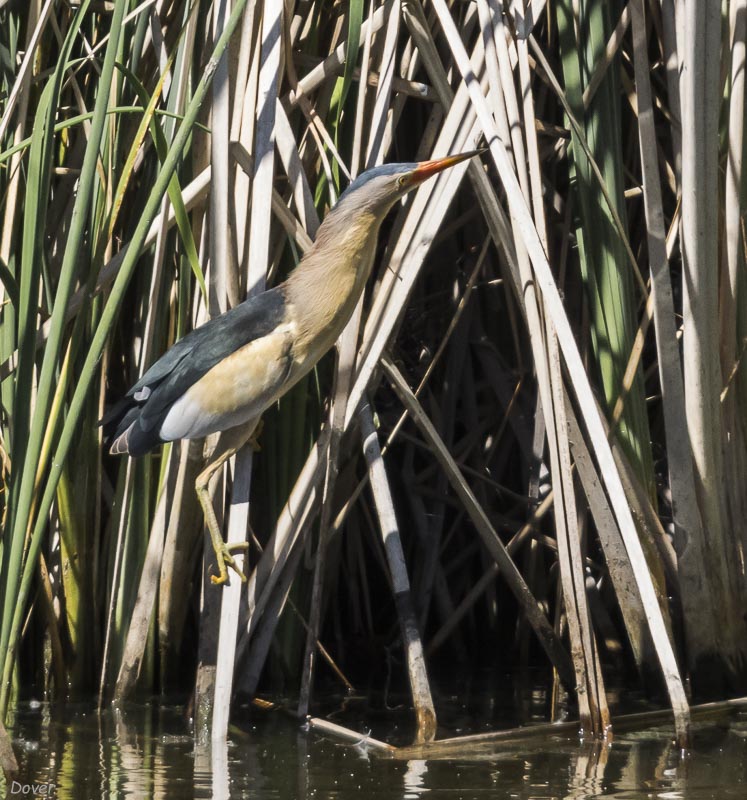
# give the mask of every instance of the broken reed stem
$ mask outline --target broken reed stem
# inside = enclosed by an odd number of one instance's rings
[[[386,555],[405,654],[417,723],[416,743],[433,741],[436,730],[436,714],[429,686],[422,645],[411,595],[410,584],[400,538],[396,515],[370,403],[364,399],[360,407],[358,415],[364,452],[370,475],[370,482]]]
[[[543,611],[532,594],[487,516],[461,473],[459,468],[398,369],[388,357],[384,356],[381,362],[388,379],[400,399],[407,408],[425,440],[430,446],[434,455],[446,473],[452,487],[462,502],[488,551],[500,567],[505,580],[525,613],[550,661],[556,668],[565,684],[569,687],[575,686],[572,666],[567,652],[553,630]]]

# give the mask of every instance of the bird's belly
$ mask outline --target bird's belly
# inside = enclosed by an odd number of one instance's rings
[[[217,364],[203,376],[173,405],[164,419],[159,432],[161,438],[167,441],[195,438],[235,427],[257,417],[285,391],[291,365],[290,344],[290,330],[280,330],[244,346]]]

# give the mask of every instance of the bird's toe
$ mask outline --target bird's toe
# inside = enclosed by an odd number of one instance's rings
[[[240,579],[242,583],[246,583],[247,579],[244,573],[231,554],[232,551],[242,551],[247,549],[248,543],[243,542],[229,544],[223,543],[219,550],[216,549],[216,558],[219,570],[219,574],[210,576],[211,582],[215,585],[222,585],[228,582],[228,568],[232,569]]]

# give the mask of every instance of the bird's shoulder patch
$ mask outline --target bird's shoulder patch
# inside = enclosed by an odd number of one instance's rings
[[[121,401],[112,408],[103,420],[108,437],[116,441],[128,430],[127,442],[123,444],[131,454],[140,454],[156,446],[161,440],[158,433],[164,418],[174,404],[211,369],[251,342],[259,340],[286,324],[287,307],[283,287],[277,287],[250,298],[234,308],[189,333],[177,342],[151,366]]]
[[[160,436],[165,440],[200,437],[216,430],[225,430],[242,424],[249,419],[260,416],[264,410],[282,394],[292,371],[292,325],[283,324],[264,336],[246,344],[223,359],[197,381],[172,405],[164,416],[159,429]]]
[[[142,423],[146,428],[156,424],[163,413],[196,382],[222,361],[245,346],[268,335],[284,323],[286,308],[285,298],[282,289],[276,288],[250,298],[234,308],[196,329],[174,345],[159,361],[155,363],[131,391],[139,391],[146,387],[152,391],[143,408]]]
[[[189,356],[193,368],[204,367],[205,373],[221,359],[240,347],[271,332],[284,318],[286,305],[284,293],[279,287],[254,296],[190,332],[177,342],[149,368],[139,381],[127,393],[131,398],[146,387],[152,391],[153,387],[177,369],[183,360]]]

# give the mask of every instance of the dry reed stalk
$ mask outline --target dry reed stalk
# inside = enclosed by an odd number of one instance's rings
[[[384,752],[392,752],[395,748],[388,744],[373,738],[368,734],[362,734],[345,727],[320,718],[311,717],[307,720],[310,728],[317,731],[335,736],[353,744],[358,745],[364,748]]]
[[[28,40],[25,48],[24,57],[15,78],[15,82],[7,99],[4,104],[2,118],[0,118],[0,140],[2,140],[11,123],[16,106],[20,99],[22,104],[18,116],[19,122],[24,119],[29,98],[28,93],[28,87],[30,82],[32,65],[36,56],[36,51],[54,7],[54,0],[47,0],[40,10],[38,0],[30,5],[30,11],[28,21]]]
[[[363,303],[361,298],[337,345],[337,357],[334,385],[334,391],[329,420],[330,430],[329,449],[326,455],[326,466],[318,544],[315,562],[310,615],[304,655],[299,711],[299,716],[306,716],[310,705],[316,648],[320,627],[326,549],[330,522],[332,518],[332,505],[338,470],[339,449],[343,433],[348,401],[353,379],[356,354]],[[383,143],[383,136],[389,105],[399,18],[398,2],[396,2],[385,33],[381,71],[385,78],[378,85],[372,125],[369,135],[368,167],[381,162]],[[361,97],[365,96],[365,82],[360,82],[359,93]],[[355,175],[356,166],[353,162],[352,169]]]
[[[256,150],[249,229],[249,254],[247,264],[247,278],[248,296],[264,290],[268,260],[268,250],[271,216],[271,206],[261,200],[273,191],[275,138],[275,115],[281,72],[281,48],[283,17],[281,4],[267,0],[262,7],[261,48],[257,95],[255,146]],[[223,596],[216,666],[215,701],[213,709],[212,738],[224,738],[227,732],[234,668],[241,593],[241,585],[235,577]],[[234,464],[234,487],[230,504],[227,540],[228,545],[245,542],[249,516],[249,493],[251,481],[252,459],[250,447],[245,446],[236,456]],[[238,568],[243,569],[244,557],[237,557]],[[227,109],[228,99],[226,94],[226,134],[228,130]],[[227,159],[229,149],[227,140],[224,144]],[[228,231],[227,218],[224,223]]]
[[[315,557],[310,614],[305,647],[298,715],[304,718],[308,713],[311,700],[316,648],[320,630],[327,543],[332,515],[334,493],[337,481],[341,442],[344,431],[344,423],[354,370],[354,363],[363,304],[361,299],[337,344],[337,356],[332,399],[329,415],[329,431],[328,448],[325,456],[326,464],[317,550]]]
[[[747,28],[747,8],[741,0],[735,0],[730,6],[730,20],[729,35],[731,64],[729,104],[729,118],[724,199],[724,233],[726,244],[722,260],[722,278],[720,282],[720,297],[722,370],[726,385],[720,396],[724,417],[727,463],[726,474],[731,484],[729,494],[731,516],[737,519],[744,519],[747,512],[747,500],[743,491],[741,477],[747,468],[747,434],[744,417],[744,369],[741,370],[740,391],[729,395],[728,386],[740,370],[744,346],[743,282],[741,276],[744,264],[744,240],[741,210],[743,193],[744,101]],[[747,583],[743,570],[738,590],[741,595],[741,605],[747,600]],[[747,544],[747,533],[741,525],[739,546],[742,552]]]
[[[631,5],[629,1],[623,8],[617,23],[606,45],[603,57],[598,60],[587,85],[584,90],[582,99],[584,107],[588,109],[594,96],[623,43],[624,38],[631,23]]]
[[[647,238],[658,361],[661,386],[665,388],[662,399],[675,530],[675,545],[678,551],[677,566],[681,601],[683,606],[689,668],[693,669],[701,658],[716,648],[712,597],[703,575],[703,530],[696,498],[692,457],[686,424],[684,383],[676,334],[676,326],[661,193],[646,38],[645,4],[640,0],[630,2],[633,27],[633,40],[640,152],[647,228]]]
[[[189,608],[184,602],[184,587],[190,584],[194,570],[198,547],[202,537],[202,521],[200,517],[200,509],[194,489],[195,482],[201,468],[203,445],[202,441],[190,441],[180,445],[177,471],[166,533],[159,580],[157,625],[162,679],[164,685],[181,643],[183,629]]]
[[[645,612],[639,595],[635,588],[635,576],[616,522],[589,451],[574,414],[570,400],[566,395],[565,400],[571,450],[582,488],[587,500],[604,553],[605,559],[616,598],[625,622],[624,626],[636,663],[640,669],[647,659],[651,644],[646,625]]]
[[[287,101],[290,105],[298,104],[302,97],[309,94],[319,87],[326,79],[327,75],[344,65],[347,45],[344,41],[321,63],[307,74],[288,94]],[[369,29],[373,34],[382,27],[387,18],[387,5],[382,5],[367,19],[363,21],[360,30],[360,37],[367,36]]]
[[[141,573],[137,596],[129,624],[123,653],[120,659],[113,700],[118,704],[127,699],[134,689],[145,657],[146,647],[158,590],[166,537],[168,512],[166,507],[173,503],[173,485],[176,479],[177,469],[176,449],[172,447],[169,452],[166,476],[156,508],[149,536],[147,551]]]
[[[459,468],[396,366],[385,355],[382,359],[382,365],[399,398],[408,409],[413,420],[417,425],[449,479],[450,484],[460,499],[488,551],[498,564],[506,581],[527,617],[550,661],[556,668],[568,686],[573,686],[571,667],[567,653],[553,631],[542,609],[540,608],[491,523],[463,476]]]
[[[394,73],[400,17],[400,0],[391,0],[384,37],[383,48],[380,70],[381,79],[378,85],[374,104],[372,126],[369,132],[366,161],[367,169],[383,162],[383,156],[385,152],[384,137],[391,97],[391,90]]]
[[[560,570],[571,644],[571,654],[576,674],[576,689],[582,726],[600,734],[609,726],[609,720],[603,688],[598,681],[593,639],[586,599],[584,574],[581,563],[580,540],[563,399],[562,376],[556,336],[551,322],[541,320],[544,315],[541,297],[535,295],[531,279],[531,269],[526,251],[517,235],[517,250],[522,283],[525,287],[525,309],[548,441],[553,484],[556,493],[555,514]],[[502,97],[505,101],[507,121],[512,131],[511,143],[519,185],[527,204],[532,202],[515,87],[500,10],[494,6],[484,13],[484,25],[490,25],[500,66]],[[544,218],[540,203],[539,218],[534,220],[538,230],[545,229]],[[543,233],[541,242],[547,241]]]
[[[365,399],[359,409],[359,419],[364,453],[370,474],[370,482],[389,569],[406,660],[417,724],[415,739],[416,743],[431,741],[436,737],[436,714],[428,680],[422,644],[414,609],[407,570],[393,501],[370,405]]]
[[[434,5],[458,67],[467,86],[484,132],[490,144],[490,151],[507,192],[509,206],[530,255],[536,281],[542,292],[547,313],[554,325],[571,380],[571,384],[580,404],[586,425],[629,555],[635,566],[635,574],[675,716],[679,742],[684,746],[689,738],[688,705],[671,642],[656,598],[656,594],[614,460],[605,436],[602,421],[550,268],[506,154],[498,142],[494,124],[451,16],[443,0],[434,0]]]
[[[417,46],[435,90],[443,107],[449,109],[451,115],[455,108],[463,109],[467,101],[467,95],[463,85],[458,87],[455,93],[451,86],[420,3],[407,0],[403,3],[403,16]],[[478,163],[470,163],[468,173],[483,211],[495,245],[503,255],[507,268],[507,276],[521,306],[523,299],[513,238],[510,234],[510,225],[506,214],[498,200],[495,190],[483,168]],[[484,54],[482,48],[476,47],[471,60],[475,74],[480,74],[483,68]]]
[[[211,317],[227,311],[229,304],[234,305],[239,302],[230,238],[228,201],[229,197],[229,135],[230,131],[229,112],[230,106],[228,64],[228,53],[224,53],[217,66],[211,89],[210,121],[211,125],[210,147],[211,185],[209,222],[210,226],[210,279],[209,284]],[[224,28],[228,12],[228,0],[214,0],[212,19],[212,35],[215,40]]]
[[[720,361],[719,292],[719,170],[718,112],[721,94],[720,65],[721,24],[721,5],[711,0],[696,2],[689,0],[683,4],[684,32],[680,86],[682,109],[682,221],[680,237],[683,263],[683,356],[686,420],[694,467],[696,496],[708,542],[703,544],[701,568],[715,608],[712,626],[716,632],[719,656],[703,666],[716,672],[705,679],[713,685],[722,669],[730,670],[747,659],[747,632],[739,599],[744,580],[736,566],[735,544],[729,535],[736,522],[735,496],[724,486],[730,486],[725,469],[725,458],[732,469],[733,448],[742,446],[741,442],[728,445],[725,453],[726,434],[720,395],[723,380]]]
[[[242,691],[250,695],[256,694],[258,684],[278,625],[300,565],[304,550],[303,541],[313,520],[310,513],[306,512],[304,518],[298,521],[301,532],[284,562],[282,572],[273,586],[259,619],[251,641],[251,647],[245,657],[245,639],[239,641],[236,661],[242,666],[239,677],[239,685]]]

